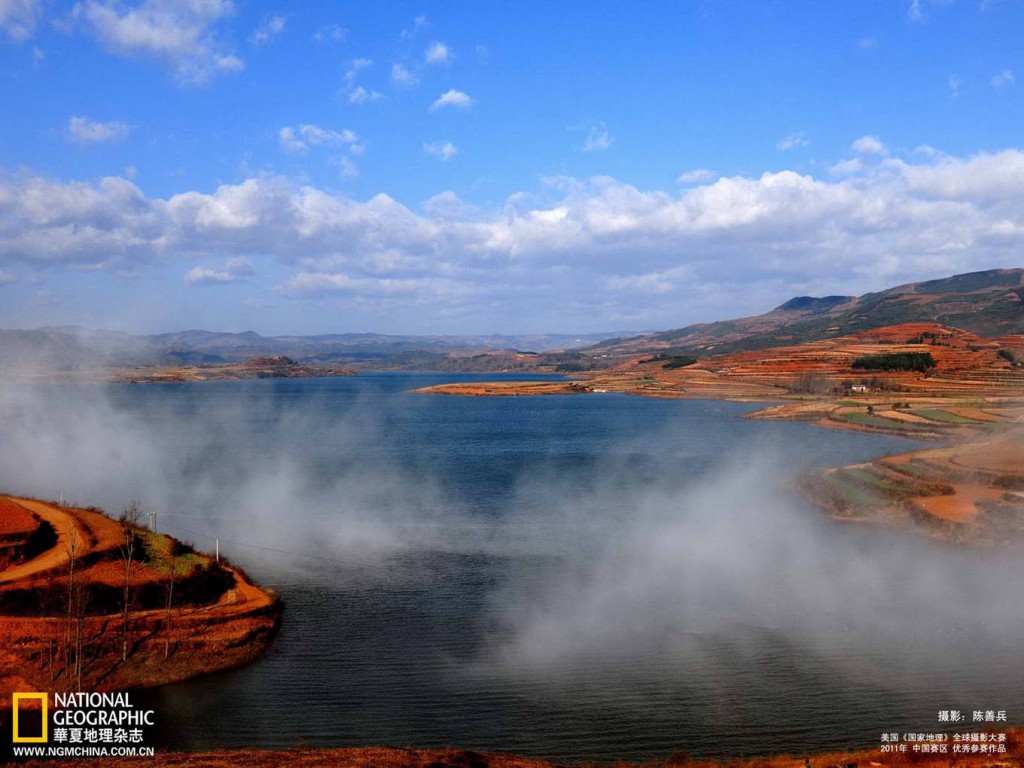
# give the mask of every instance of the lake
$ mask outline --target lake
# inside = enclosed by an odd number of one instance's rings
[[[653,759],[676,753],[746,755],[877,744],[882,731],[939,731],[938,710],[1005,710],[1018,723],[1024,710],[1024,666],[1020,654],[1022,569],[1013,557],[956,550],[893,531],[835,524],[791,490],[801,472],[917,448],[907,440],[739,418],[760,406],[708,401],[671,401],[615,395],[484,398],[412,395],[409,389],[435,383],[511,376],[381,373],[348,378],[104,387],[40,387],[5,406],[19,448],[0,448],[0,474],[9,489],[55,497],[59,486],[71,498],[116,510],[134,496],[157,513],[157,528],[210,550],[219,538],[222,552],[283,598],[282,631],[267,656],[251,666],[147,692],[144,699],[158,711],[164,745],[177,749],[359,745],[450,746],[576,760]]]

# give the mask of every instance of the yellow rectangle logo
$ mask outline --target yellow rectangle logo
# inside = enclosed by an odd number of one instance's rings
[[[48,739],[48,693],[13,693],[12,712],[12,743],[46,743]],[[22,701],[40,701],[42,722],[41,736],[21,736],[19,724],[19,711]]]

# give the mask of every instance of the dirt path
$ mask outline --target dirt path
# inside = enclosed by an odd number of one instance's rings
[[[93,550],[90,534],[76,519],[56,506],[40,502],[10,497],[3,497],[35,514],[44,521],[52,525],[58,536],[56,545],[34,558],[13,568],[0,572],[0,583],[7,583],[20,580],[64,566],[69,560],[69,549],[74,538],[80,558]]]

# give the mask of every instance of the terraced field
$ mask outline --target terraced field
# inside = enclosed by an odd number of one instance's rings
[[[975,545],[1018,545],[1024,542],[1024,445],[1019,428],[995,438],[970,441],[951,446],[878,459],[869,463],[829,470],[805,481],[812,492],[837,519],[908,527],[928,535]]]

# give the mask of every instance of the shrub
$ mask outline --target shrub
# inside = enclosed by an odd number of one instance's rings
[[[668,359],[666,363],[662,365],[662,369],[675,369],[689,366],[694,364],[697,362],[697,358],[689,356],[675,356]]]
[[[930,353],[905,352],[901,353],[894,353],[862,356],[855,359],[850,366],[854,369],[889,371],[910,371],[925,372],[935,367],[936,362]]]

